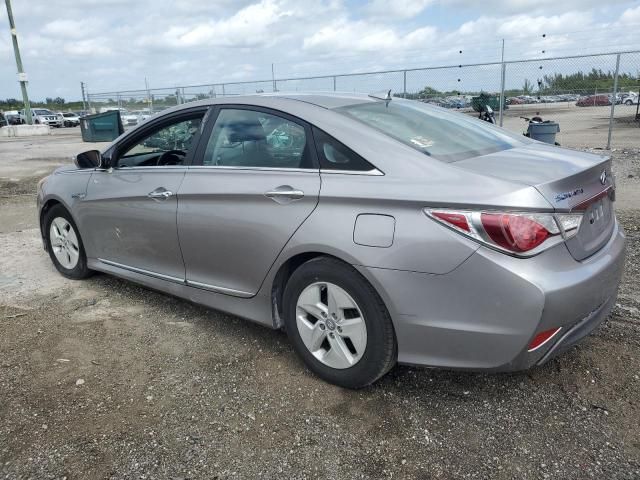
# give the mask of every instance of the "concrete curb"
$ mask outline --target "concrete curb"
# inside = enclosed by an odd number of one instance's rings
[[[0,137],[20,137],[34,136],[51,135],[51,130],[48,125],[15,125],[13,126],[8,126],[0,128]]]

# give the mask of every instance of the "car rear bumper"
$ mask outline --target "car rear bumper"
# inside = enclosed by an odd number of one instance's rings
[[[452,272],[441,276],[394,270],[358,267],[380,293],[391,313],[398,342],[398,359],[400,363],[449,368],[501,371],[521,370],[543,363],[572,346],[598,326],[606,317],[614,304],[624,265],[625,233],[616,221],[613,233],[606,245],[595,254],[580,262],[573,260],[563,243],[530,259],[515,258],[483,247]],[[538,333],[557,327],[562,328],[549,342],[532,352],[527,351],[529,344]]]

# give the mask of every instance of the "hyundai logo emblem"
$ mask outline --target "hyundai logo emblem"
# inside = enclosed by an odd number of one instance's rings
[[[605,185],[607,180],[607,174],[606,170],[603,170],[600,176],[600,181],[602,185]]]

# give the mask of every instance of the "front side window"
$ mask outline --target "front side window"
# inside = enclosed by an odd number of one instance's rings
[[[248,168],[254,167],[267,168],[313,168],[313,163],[304,126],[285,118],[265,112],[243,109],[222,109],[217,117],[203,160],[203,165]]]
[[[336,108],[336,111],[347,115],[405,144],[426,155],[445,162],[452,162],[509,149],[528,143],[527,139],[521,135],[516,135],[472,117],[436,108],[417,101],[405,101],[397,99],[387,102],[368,102]]]
[[[119,158],[117,165],[119,167],[150,166],[183,165],[186,158],[191,148],[195,147],[194,140],[200,128],[203,114],[201,113],[191,118],[177,120],[169,124],[164,124],[145,136],[127,149]]]

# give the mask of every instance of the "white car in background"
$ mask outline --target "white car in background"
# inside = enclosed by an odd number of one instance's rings
[[[629,92],[621,94],[621,103],[625,105],[636,105],[639,103],[639,99],[640,97],[637,93],[633,92]]]
[[[140,110],[142,111],[138,111],[132,112],[132,113],[137,115],[138,121],[138,123],[141,123],[151,117],[153,114],[152,112],[144,110]]]
[[[129,126],[133,126],[137,125],[139,120],[137,119],[139,118],[136,112],[122,112],[121,110],[120,114],[123,126],[125,127]]]
[[[63,114],[62,112],[63,120],[63,125],[66,127],[72,127],[79,126],[80,122],[80,118],[76,113],[72,112],[64,112]]]
[[[31,109],[32,122],[36,125],[41,124],[47,125],[58,128],[63,126],[63,117],[47,109],[39,108]],[[25,111],[24,109],[20,111],[20,118],[23,123],[27,123],[26,118]]]

